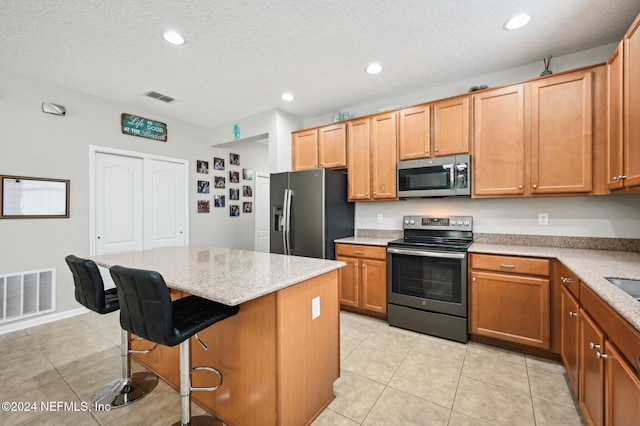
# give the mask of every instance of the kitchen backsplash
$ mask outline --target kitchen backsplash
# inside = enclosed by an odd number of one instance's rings
[[[474,243],[481,243],[511,245],[553,247],[623,251],[640,252],[640,239],[626,238],[579,237],[511,234],[474,233]],[[360,237],[391,238],[400,238],[404,235],[402,230],[368,229],[357,229],[356,235]]]

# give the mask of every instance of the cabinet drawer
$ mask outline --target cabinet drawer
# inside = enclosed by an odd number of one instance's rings
[[[386,247],[378,246],[347,244],[338,243],[336,246],[336,255],[340,256],[361,257],[373,259],[386,260]]]
[[[560,282],[554,283],[555,286],[560,285],[565,285],[575,298],[579,300],[579,278],[570,270],[561,263],[559,261],[557,264],[557,272],[555,275],[556,279]]]
[[[531,275],[550,276],[550,261],[547,259],[530,258],[509,256],[489,255],[479,254],[471,254],[471,268],[485,270],[507,272]]]

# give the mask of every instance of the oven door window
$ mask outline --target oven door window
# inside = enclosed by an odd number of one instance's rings
[[[446,165],[444,166],[438,166],[404,169],[398,169],[398,183],[400,191],[431,190],[438,189],[452,189],[454,185],[452,181],[452,175],[451,171],[452,165]]]
[[[391,291],[396,294],[459,304],[463,302],[463,296],[462,292],[463,282],[462,272],[466,270],[461,264],[467,260],[457,259],[451,259],[406,255],[392,255],[392,264]]]

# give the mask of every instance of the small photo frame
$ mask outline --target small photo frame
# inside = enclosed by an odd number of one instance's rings
[[[217,189],[224,189],[225,187],[225,181],[226,181],[225,177],[221,176],[214,176],[214,187]]]
[[[225,160],[222,158],[214,157],[214,163],[213,161],[214,166],[214,170],[225,170]]]
[[[239,183],[239,172],[237,171],[230,171],[229,173],[230,183]]]
[[[209,172],[209,163],[208,161],[198,160],[196,161],[197,173],[208,174]]]
[[[239,189],[237,188],[230,188],[229,191],[229,196],[230,200],[239,200]]]
[[[197,180],[197,192],[199,193],[208,194],[210,191],[210,182],[208,181]]]
[[[253,170],[251,169],[243,169],[243,180],[252,180],[253,178]]]
[[[252,211],[252,202],[243,202],[243,213],[251,213]]]
[[[198,213],[209,213],[210,211],[210,204],[209,200],[198,200],[197,203]]]
[[[239,166],[240,164],[240,154],[230,153],[230,164],[233,165]]]
[[[219,207],[225,207],[225,195],[221,195],[218,194],[214,195],[214,207],[218,208]]]
[[[240,210],[239,205],[230,205],[230,216],[234,217],[235,216],[240,216]]]
[[[243,197],[252,197],[252,190],[251,186],[245,186],[247,185],[243,186]]]

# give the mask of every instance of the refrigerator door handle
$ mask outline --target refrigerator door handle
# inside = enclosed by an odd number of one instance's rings
[[[287,255],[288,251],[286,234],[288,223],[287,216],[288,206],[287,202],[288,198],[288,189],[284,189],[283,208],[283,212],[281,222],[282,235],[283,247],[283,254]]]
[[[286,206],[286,220],[285,224],[286,246],[286,254],[290,255],[292,254],[291,241],[291,202],[293,193],[291,189],[285,190]]]

